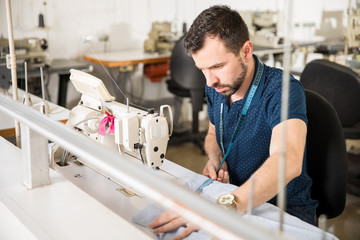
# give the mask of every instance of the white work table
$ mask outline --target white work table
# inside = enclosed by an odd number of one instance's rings
[[[138,230],[134,224],[131,224],[126,220],[77,187],[56,171],[50,170],[51,185],[29,190],[22,183],[22,171],[21,150],[0,137],[1,166],[0,171],[0,239],[62,239],[151,239],[151,237],[143,232]],[[123,209],[129,209],[125,205]]]

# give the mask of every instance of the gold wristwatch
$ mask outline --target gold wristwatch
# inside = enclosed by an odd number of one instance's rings
[[[225,193],[225,194],[220,195],[217,200],[217,204],[225,208],[236,207],[236,200],[235,195],[229,193]]]

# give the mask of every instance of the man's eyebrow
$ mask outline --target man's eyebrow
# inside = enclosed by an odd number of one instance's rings
[[[198,69],[202,70],[203,69],[211,69],[215,67],[220,65],[224,65],[226,63],[224,62],[219,62],[221,63],[216,63],[212,65],[209,67],[201,68],[196,65],[195,65]]]

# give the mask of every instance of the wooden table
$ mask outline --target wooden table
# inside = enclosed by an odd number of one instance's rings
[[[140,64],[151,64],[168,62],[170,59],[171,52],[162,54],[156,53],[145,53],[143,49],[135,49],[133,50],[126,50],[111,52],[103,53],[89,54],[84,56],[84,59],[91,62],[103,65],[110,68],[115,67],[130,66]]]
[[[103,53],[95,53],[89,54],[84,56],[84,59],[93,63],[99,64],[106,68],[110,69],[107,72],[111,77],[115,85],[122,90],[126,89],[127,82],[131,81],[131,75],[134,71],[136,66],[139,64],[149,65],[150,64],[164,64],[169,62],[170,60],[171,53],[169,52],[161,54],[157,53],[147,53],[142,49],[134,49],[130,50],[126,50],[118,51]],[[110,70],[113,68],[119,68],[117,76],[113,76],[113,71]],[[115,96],[117,101],[120,101],[121,95],[119,96]]]

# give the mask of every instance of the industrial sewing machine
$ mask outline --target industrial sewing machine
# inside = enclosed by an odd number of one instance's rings
[[[144,41],[144,48],[145,52],[148,52],[152,53],[157,52],[162,53],[171,52],[175,44],[176,38],[176,33],[172,31],[172,24],[169,22],[153,22],[151,30],[149,34],[149,38]]]
[[[78,92],[82,94],[79,104],[70,111],[68,122],[67,124],[105,146],[110,150],[128,154],[142,160],[143,163],[152,168],[159,168],[165,159],[165,155],[169,138],[172,132],[172,115],[170,105],[162,105],[160,108],[160,115],[151,109],[147,112],[142,110],[125,105],[114,101],[115,97],[111,96],[101,80],[91,75],[84,72],[72,69],[70,79]],[[168,110],[168,120],[165,116],[165,110]]]
[[[360,7],[356,8],[351,8],[349,9],[348,26],[346,30],[346,44],[349,49],[356,48],[357,48],[357,52],[358,51],[360,44]]]
[[[38,68],[48,61],[49,58],[47,50],[48,46],[46,39],[42,39],[34,37],[35,38],[30,38],[18,39],[14,41],[15,53],[18,59],[22,61],[26,61],[29,68]],[[4,57],[5,55],[9,53],[9,40],[5,38],[0,38],[0,57]]]
[[[278,35],[278,27],[280,19],[280,14],[277,12],[271,12],[265,11],[267,12],[257,11],[256,12],[250,11],[239,11],[240,14],[244,20],[248,27],[251,41],[253,42],[254,46],[260,47],[271,48],[278,48],[283,46],[283,38]]]
[[[40,67],[45,67],[46,65],[50,65],[50,59],[49,54],[47,50],[48,46],[46,39],[42,39],[34,37],[32,38],[28,38],[18,39],[14,41],[17,69],[19,69],[19,73],[20,73],[24,62],[27,62],[27,67],[29,71],[38,73]],[[7,68],[7,62],[10,61],[6,59],[6,55],[10,53],[9,46],[9,40],[6,38],[0,37],[0,88],[7,89],[10,87],[11,78],[10,69]]]
[[[277,48],[282,46],[283,44],[283,38],[279,36],[278,37],[277,27],[279,15],[277,12],[255,12],[254,16],[253,17],[253,25],[255,29],[255,31],[253,35],[252,36],[252,40],[254,44],[254,45],[264,47]]]

